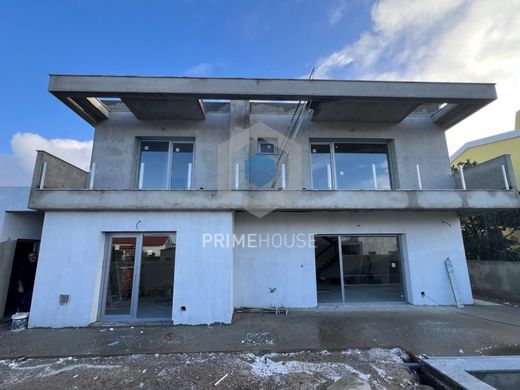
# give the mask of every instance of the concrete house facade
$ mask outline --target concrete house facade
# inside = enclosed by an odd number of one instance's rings
[[[86,172],[42,151],[37,157],[29,207],[45,214],[30,320],[30,327],[86,326],[94,322],[167,320],[177,324],[231,323],[235,308],[314,308],[318,306],[390,302],[420,305],[454,305],[456,295],[463,304],[473,303],[459,221],[461,215],[520,206],[520,201],[509,157],[482,164],[477,176],[452,175],[444,131],[496,98],[494,84],[422,83],[396,82],[51,75],[49,91],[96,128],[90,172]],[[448,258],[453,266],[451,280],[445,264]]]

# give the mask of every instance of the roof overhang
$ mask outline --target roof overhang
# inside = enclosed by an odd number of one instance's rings
[[[445,128],[449,128],[497,98],[494,84],[482,83],[460,83],[328,80],[282,79],[162,77],[71,75],[50,75],[49,91],[61,100],[93,126],[108,117],[109,109],[98,99],[109,98],[120,98],[138,119],[204,119],[205,114],[201,99],[308,101],[313,111],[313,120],[335,121],[399,122],[419,107],[426,104],[438,104],[441,108],[431,113],[432,121]]]

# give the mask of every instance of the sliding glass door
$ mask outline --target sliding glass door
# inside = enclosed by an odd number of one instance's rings
[[[171,319],[172,313],[173,290],[175,259],[175,233],[141,233],[137,234],[109,234],[105,272],[103,301],[101,313],[101,318],[108,320],[165,319]]]
[[[404,284],[402,274],[401,255],[399,245],[399,236],[391,235],[361,235],[357,236],[345,235],[316,235],[315,240],[315,260],[318,304],[365,302],[400,302],[405,300]]]
[[[311,146],[311,161],[312,189],[360,190],[375,189],[392,189],[389,165],[388,144],[381,142],[313,142]]]

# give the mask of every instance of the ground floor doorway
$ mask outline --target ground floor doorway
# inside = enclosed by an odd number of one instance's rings
[[[40,242],[39,240],[18,239],[16,242],[13,258],[7,295],[4,312],[4,317],[9,317],[18,311],[29,311],[31,303],[37,265],[37,260]],[[37,258],[31,262],[29,259],[30,256]]]
[[[318,304],[341,303],[386,302],[398,302],[405,301],[405,295],[402,272],[402,259],[399,242],[399,236],[393,235],[361,235],[357,236],[349,235],[315,235],[315,258]]]
[[[174,279],[176,240],[176,233],[138,233],[134,234],[109,234],[105,259],[104,286],[100,316],[102,320],[164,320],[172,318],[173,289]]]

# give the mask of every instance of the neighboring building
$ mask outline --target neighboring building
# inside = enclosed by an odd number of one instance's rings
[[[16,275],[18,267],[26,260],[29,253],[38,251],[42,230],[44,214],[27,208],[30,191],[30,187],[0,187],[0,318],[16,313],[18,301]]]
[[[493,84],[388,82],[311,80],[185,78],[52,75],[49,90],[95,128],[90,174],[46,153],[38,152],[29,207],[46,213],[29,326],[85,326],[96,321],[169,320],[176,324],[230,323],[235,308],[313,308],[319,305],[380,302],[405,302],[418,305],[455,304],[455,298],[445,264],[447,257],[452,260],[457,289],[463,304],[473,303],[458,216],[486,211],[520,207],[520,200],[509,164],[505,168],[512,189],[503,189],[503,181],[480,189],[479,178],[495,174],[496,162],[482,164],[479,177],[466,177],[467,190],[461,190],[452,175],[444,131],[496,98]]]
[[[516,114],[516,130],[511,131],[471,141],[466,143],[452,155],[450,159],[453,165],[457,165],[466,161],[469,159],[471,162],[475,161],[478,163],[490,160],[505,154],[510,154],[516,177],[516,182],[520,184],[520,113]]]

